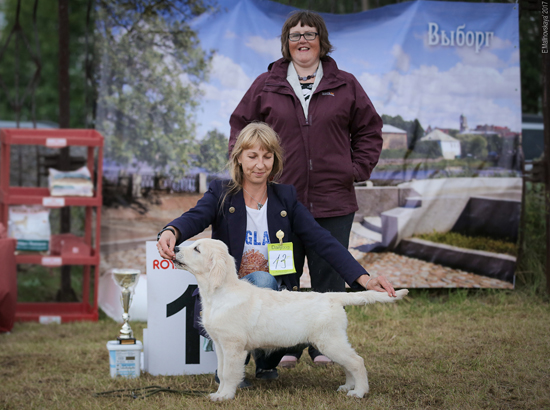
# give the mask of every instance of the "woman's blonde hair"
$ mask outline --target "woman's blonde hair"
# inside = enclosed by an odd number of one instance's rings
[[[267,181],[276,181],[282,173],[283,169],[283,152],[278,135],[268,124],[261,122],[252,122],[242,129],[233,148],[227,165],[231,178],[228,194],[237,192],[242,189],[244,177],[242,168],[239,162],[239,158],[243,151],[251,148],[259,143],[262,148],[268,152],[272,153],[274,157],[273,167]]]

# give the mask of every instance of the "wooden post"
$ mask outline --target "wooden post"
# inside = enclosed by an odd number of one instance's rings
[[[69,25],[69,0],[58,0],[58,18],[59,70],[58,83],[59,99],[59,124],[60,128],[70,128],[70,82],[69,71],[70,61],[69,38],[70,34]],[[57,300],[62,301],[74,301],[78,299],[71,285],[71,265],[65,265],[61,267],[61,280],[60,289],[57,295]],[[70,207],[63,207],[61,210],[61,216],[60,233],[70,233],[71,229],[71,218]],[[59,170],[68,170],[70,167],[70,147],[61,148],[58,166]]]
[[[70,128],[70,89],[69,66],[69,38],[70,34],[69,27],[69,0],[58,0],[58,5],[59,49],[59,67],[58,76],[59,82],[58,86],[59,96],[59,124],[60,128]],[[69,163],[68,158],[68,147],[62,150],[62,158],[66,156],[67,164]]]

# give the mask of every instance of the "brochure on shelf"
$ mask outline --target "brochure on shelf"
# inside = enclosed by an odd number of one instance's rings
[[[18,205],[9,207],[8,234],[9,237],[17,239],[17,251],[48,251],[51,233],[51,229],[49,219],[50,210],[40,205]]]
[[[90,172],[88,168],[85,166],[77,170],[73,171],[60,171],[53,168],[48,168],[49,174],[48,182],[49,182],[50,195],[55,197],[66,196],[78,196],[93,197],[93,185]]]

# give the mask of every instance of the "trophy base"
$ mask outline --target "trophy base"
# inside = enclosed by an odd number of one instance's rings
[[[120,345],[117,340],[112,340],[107,342],[106,346],[109,352],[109,360],[110,374],[112,378],[120,377],[133,378],[140,377],[142,358],[141,358],[143,346],[141,342],[138,339],[135,345]]]
[[[125,345],[131,345],[136,344],[136,338],[125,338],[117,337],[118,344]]]

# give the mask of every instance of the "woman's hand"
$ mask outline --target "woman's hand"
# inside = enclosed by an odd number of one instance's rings
[[[174,249],[176,242],[176,238],[174,234],[169,230],[165,230],[161,235],[157,243],[157,248],[161,257],[171,260],[175,259]]]
[[[357,280],[357,282],[368,290],[375,290],[381,292],[387,291],[388,295],[392,297],[396,297],[396,293],[393,287],[386,277],[382,275],[377,277],[371,277],[367,275],[361,275]]]

